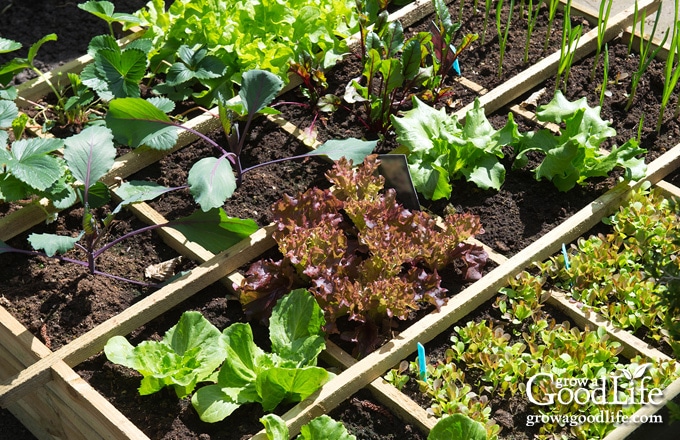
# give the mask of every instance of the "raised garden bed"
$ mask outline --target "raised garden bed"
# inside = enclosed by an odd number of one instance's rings
[[[190,273],[157,291],[126,289],[130,300],[107,317],[92,322],[85,296],[106,302],[87,274],[82,274],[71,297],[58,289],[52,298],[67,298],[63,309],[49,307],[51,302],[38,299],[39,306],[20,305],[16,291],[2,305],[2,358],[7,360],[0,387],[0,400],[39,438],[90,438],[99,436],[116,438],[239,438],[255,434],[255,438],[264,438],[256,423],[231,437],[223,437],[219,426],[200,423],[188,402],[164,392],[149,399],[135,395],[136,377],[103,360],[102,347],[112,335],[130,335],[138,341],[161,336],[186,308],[211,312],[211,319],[220,329],[244,319],[235,301],[226,301],[231,284],[240,283],[245,266],[272,247],[271,228],[264,227],[252,236],[216,256],[169,228],[161,234],[171,251],[154,238],[145,244],[159,253],[154,263],[181,253],[189,258],[179,269],[191,269]],[[557,252],[561,244],[571,242],[594,226],[618,206],[635,184],[614,186],[616,178],[597,180],[566,193],[558,192],[550,182],[536,182],[528,171],[510,171],[511,156],[503,162],[509,172],[501,191],[480,190],[472,184],[455,182],[452,199],[422,205],[440,215],[448,203],[460,211],[478,214],[488,234],[478,236],[495,262],[480,280],[459,291],[442,308],[400,328],[400,333],[358,362],[330,341],[321,363],[336,368],[339,375],[312,396],[281,414],[293,433],[317,414],[330,413],[349,425],[351,408],[365,409],[375,424],[391,424],[400,418],[406,425],[394,431],[370,434],[355,430],[359,438],[389,438],[413,431],[413,438],[423,438],[436,422],[380,379],[388,370],[415,351],[416,343],[430,341],[491,299],[510,277]],[[522,132],[539,129],[532,113],[521,109],[517,100],[539,87],[552,88],[549,78],[553,75],[560,54],[553,51],[544,57],[532,58],[525,69],[504,68],[503,80],[486,84],[476,75],[465,76],[466,64],[481,65],[481,61],[462,57],[465,92],[456,114],[463,118],[476,94],[496,130],[504,125],[508,111],[513,111]],[[242,187],[243,193],[225,204],[231,215],[254,217],[263,227],[271,220],[269,208],[282,192],[293,194],[323,182],[321,174],[330,166],[307,159],[303,163],[277,169],[278,176],[264,168]],[[134,173],[143,179],[174,181],[200,155],[200,146],[194,145],[160,159],[166,154],[134,152],[117,160],[120,166],[104,180],[113,185],[116,175],[126,178]],[[284,111],[283,117],[273,118],[251,133],[250,141],[265,150],[265,140],[297,152],[304,150],[303,142],[287,135],[308,126],[311,116]],[[646,179],[655,185],[677,167],[679,153],[672,140],[667,146],[658,144],[659,137],[644,130],[643,146],[650,150]],[[164,196],[156,203],[136,205],[130,210],[144,222],[159,223],[197,207],[186,193],[179,197]],[[326,119],[327,131],[319,130],[319,141],[348,136],[378,138],[365,132],[346,130],[357,125],[357,118],[344,127],[341,111]],[[34,205],[35,218],[24,222],[5,222],[0,239],[21,241],[23,232],[43,221],[45,215]],[[579,327],[603,325],[562,300],[552,300]],[[419,2],[393,14],[406,16],[412,24],[429,14],[431,2]],[[611,40],[630,22],[631,9],[612,18],[604,39]],[[31,261],[23,265],[27,278],[36,269],[46,281],[61,277],[47,272],[54,264]],[[612,115],[618,135],[614,142],[621,144],[636,133],[629,121],[621,123]],[[588,70],[588,55],[595,47],[593,32],[583,37],[576,57],[587,57],[583,64]],[[378,147],[389,151],[396,145],[395,134],[388,132]],[[121,247],[119,256],[133,261],[140,272],[147,265]],[[350,63],[338,69],[353,78],[362,72]],[[630,336],[621,336],[629,350],[645,351]],[[673,124],[668,123],[661,137],[674,137]],[[189,123],[216,127],[209,117]],[[365,387],[371,390],[376,401],[364,394],[353,395]],[[69,222],[69,213],[62,213],[56,227]],[[146,415],[140,406],[152,406],[157,416]],[[56,336],[62,324],[73,327],[68,333]],[[508,47],[514,55],[522,46],[516,42]],[[604,326],[615,338],[620,336],[611,326]],[[458,10],[455,3],[449,7],[454,18]],[[677,387],[677,380],[668,389],[669,397]],[[142,162],[130,163],[129,157],[140,157]],[[254,198],[253,190],[268,189]],[[477,23],[479,14],[465,21]],[[338,76],[336,87],[347,81]],[[495,34],[490,24],[487,39]],[[604,119],[613,114],[605,107]],[[247,158],[258,164],[262,157]],[[33,291],[43,292],[44,287],[32,287]],[[297,175],[305,176],[304,182],[292,177]],[[70,317],[76,320],[75,325],[66,323]],[[273,181],[282,177],[287,185]],[[547,200],[560,200],[551,207]],[[499,413],[497,423],[502,422],[504,415]],[[584,96],[578,92],[568,99]],[[281,124],[287,119],[294,124]]]

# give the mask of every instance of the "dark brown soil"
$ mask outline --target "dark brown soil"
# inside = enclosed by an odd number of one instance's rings
[[[87,274],[84,270],[47,260],[3,255],[0,259],[0,296],[10,304],[3,304],[35,334],[56,349],[147,294],[149,290]],[[601,194],[612,184],[611,180],[598,181],[566,193],[560,193],[548,182],[536,182],[528,171],[509,171],[502,191],[483,191],[464,183],[456,183],[451,201],[424,204],[425,208],[441,214],[446,204],[480,215],[486,232],[480,239],[506,255],[515,254]],[[79,372],[152,438],[241,438],[260,430],[256,405],[234,416],[231,420],[244,420],[247,412],[253,425],[229,422],[208,426],[200,421],[186,399],[178,400],[171,391],[140,397],[136,391],[139,378],[128,370],[109,364],[101,354],[78,366]],[[19,40],[27,47],[55,26],[61,43],[68,40],[64,32],[87,29],[87,35],[71,36],[62,51],[43,49],[39,58],[47,63],[57,63],[83,54],[91,36],[106,32],[105,23],[76,8],[72,3],[56,4],[40,0],[41,7],[27,11],[28,3],[0,1],[0,27],[3,37]],[[269,208],[283,193],[293,194],[312,185],[322,185],[325,165],[315,159],[258,169],[245,176],[244,184],[224,207],[230,215],[255,218],[262,226],[270,221]],[[243,319],[238,304],[227,301],[225,287],[216,284],[177,309],[132,334],[134,344],[149,337],[157,337],[174,324],[183,310],[195,308],[209,315],[212,322],[220,328]],[[604,102],[603,118],[612,118],[620,140],[636,136],[639,114],[657,115],[652,107],[659,95],[660,68],[653,63],[647,80],[643,81],[634,110],[644,113],[622,112],[618,103],[627,86],[625,81],[611,87],[613,96]],[[147,234],[141,241],[114,249],[102,262],[102,268],[140,279],[145,266],[176,256],[154,234]],[[252,131],[244,159],[249,165],[306,151],[304,146],[267,121]],[[361,438],[394,438],[407,432],[407,438],[419,438],[410,427],[398,427],[390,433],[379,430],[397,421],[361,403],[369,397],[360,394],[332,413],[350,424],[373,424],[367,428],[378,434],[369,434],[360,427]],[[185,185],[187,169],[199,158],[216,154],[210,147],[199,143],[173,154],[134,178],[155,180],[168,185]],[[461,66],[465,76],[489,88],[498,82],[493,54],[498,52],[495,25],[491,16],[487,33],[487,44],[461,54]],[[350,137],[376,139],[378,135],[369,132],[360,124],[357,111],[341,110],[317,122],[320,140]],[[653,130],[654,117],[648,116],[643,135],[643,146],[654,151],[650,159],[674,145],[673,139],[680,139],[676,121],[667,121],[659,137]],[[505,80],[527,66],[522,62],[525,25],[515,16],[516,30],[511,35],[501,80]],[[169,219],[191,213],[197,207],[186,192],[164,196],[151,204]],[[591,106],[598,100],[585,73],[593,61],[586,60],[572,72],[568,96],[571,100],[587,94]],[[361,66],[349,60],[328,74],[332,92],[338,93],[350,79],[361,75]],[[80,230],[77,208],[62,215],[56,224],[40,227],[31,232]],[[32,438],[6,410],[0,410],[0,429],[10,438],[25,439]],[[314,114],[297,106],[283,106],[284,115],[302,128],[309,126]],[[630,72],[629,58],[611,44],[610,51],[611,78],[618,72]],[[116,3],[116,11],[132,11],[146,2],[130,1]],[[481,33],[482,13],[466,21],[466,26]],[[461,89],[457,105],[461,106],[475,98],[473,92]],[[387,133],[380,149],[389,151],[393,146],[393,133]],[[493,126],[502,127],[507,110],[491,117]],[[117,231],[121,233],[139,225],[136,220],[128,224],[121,221]],[[26,247],[24,235],[9,244]],[[294,91],[281,99],[301,101]],[[546,28],[537,27],[535,33],[541,42]],[[532,50],[530,64],[544,56]],[[38,37],[32,23],[41,22]],[[62,26],[77,19],[79,26]],[[508,156],[504,163],[509,170],[512,157]],[[455,3],[450,11],[457,17],[457,7]],[[576,85],[580,77],[585,79],[585,85]],[[545,86],[552,91],[550,80]],[[121,220],[132,220],[125,214]]]

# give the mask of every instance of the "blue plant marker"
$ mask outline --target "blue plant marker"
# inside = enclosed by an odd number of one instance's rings
[[[423,345],[419,342],[417,344],[417,348],[419,364],[419,371],[421,380],[425,381],[427,378],[427,374],[425,356],[425,350]]]
[[[455,71],[458,76],[461,76],[461,72],[458,60],[456,57],[452,66],[453,70]],[[457,51],[454,45],[452,44],[451,43],[450,48],[453,51],[454,55]]]
[[[564,259],[565,265],[566,270],[570,270],[570,264],[569,259],[566,248],[564,242],[562,245],[562,254]]]

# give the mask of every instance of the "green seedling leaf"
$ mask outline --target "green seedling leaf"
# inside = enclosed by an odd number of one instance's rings
[[[297,440],[315,440],[319,439],[332,440],[356,440],[355,436],[350,434],[342,423],[334,420],[327,415],[323,415],[314,419],[307,424],[302,426]]]
[[[131,181],[122,183],[117,189],[116,193],[122,200],[121,205],[126,205],[151,200],[165,193],[176,189],[163,186],[154,182],[142,181]]]
[[[173,148],[177,141],[179,126],[171,121],[169,117],[161,110],[150,102],[140,98],[120,98],[111,101],[106,117],[106,124],[112,130],[115,140],[120,143],[136,148],[142,145],[146,145],[156,150],[167,150]]]
[[[220,208],[214,208],[208,211],[198,211],[191,215],[177,220],[172,221],[167,225],[178,230],[189,240],[198,243],[208,250],[214,253],[218,253],[234,245],[249,236],[259,228],[256,222],[250,219],[242,219],[230,217]]]
[[[340,160],[340,158],[344,157],[356,164],[362,163],[365,157],[371,154],[377,145],[377,141],[365,141],[354,138],[348,138],[340,140],[329,140],[315,150],[308,153],[309,156],[319,155],[323,155],[334,161]]]
[[[324,384],[329,380],[330,376],[326,370],[320,367],[309,367],[295,368],[273,367],[260,372],[257,377],[255,384],[255,388],[261,399],[262,408],[266,411],[272,411],[282,402],[286,400],[295,401],[302,401],[318,390]]]
[[[11,150],[0,149],[0,163],[4,163],[7,171],[20,181],[32,188],[43,191],[53,185],[65,173],[60,160],[50,154],[63,146],[63,141],[59,139],[48,139],[34,138],[15,141],[12,145]]]
[[[33,233],[29,235],[28,240],[32,247],[37,250],[43,250],[47,256],[52,257],[58,253],[63,254],[74,248],[75,244],[81,239],[85,232],[81,232],[77,237],[69,237],[52,234],[47,234],[45,233],[41,234]]]
[[[272,410],[281,402],[285,400],[298,401],[310,395],[333,376],[325,370],[311,365],[316,362],[316,355],[305,366],[303,361],[319,350],[314,344],[325,346],[324,340],[315,336],[321,329],[304,329],[305,325],[300,325],[309,321],[322,322],[317,319],[318,308],[310,305],[307,298],[311,298],[311,294],[304,290],[295,290],[289,294],[290,298],[286,302],[279,301],[272,312],[272,320],[275,330],[271,330],[273,353],[266,353],[254,343],[252,331],[249,324],[241,323],[231,324],[223,333],[226,344],[227,356],[219,372],[217,385],[199,389],[192,398],[192,403],[202,420],[210,422],[218,422],[230,414],[237,405],[252,402],[260,402],[266,411]],[[301,356],[294,353],[294,347],[304,347],[305,353]],[[308,332],[313,334],[308,342],[298,344]],[[281,346],[290,341],[294,346]],[[292,314],[289,320],[284,314]],[[290,353],[293,357],[287,358]]]
[[[84,3],[78,4],[79,8],[88,12],[94,15],[110,24],[114,22],[122,22],[138,24],[142,21],[134,15],[125,13],[114,13],[115,5],[111,2],[103,0],[98,1],[96,0],[91,0]]]
[[[303,289],[299,289],[282,298],[278,305],[279,312],[270,318],[270,338],[272,342],[272,351],[285,358],[297,362],[297,366],[303,366],[316,363],[316,359],[325,345],[322,329],[325,324],[323,312],[313,297],[307,294]]]
[[[167,114],[171,113],[175,108],[175,102],[165,97],[151,97],[146,100],[152,104],[160,110]]]
[[[201,420],[208,423],[215,423],[223,420],[233,413],[237,409],[242,405],[234,401],[231,395],[227,393],[218,385],[210,385],[198,389],[193,395],[191,399],[192,405],[196,410]]]
[[[482,424],[463,414],[457,413],[445,417],[438,421],[431,430],[428,436],[428,440],[449,440],[454,439],[477,440],[487,440],[487,434],[486,430]]]
[[[268,440],[288,440],[290,436],[289,435],[289,430],[286,424],[281,417],[275,414],[267,414],[260,418],[260,422],[264,425],[266,433]]]
[[[239,93],[248,115],[253,115],[263,109],[271,103],[283,86],[283,81],[277,76],[265,70],[250,70],[243,74],[241,86]]]
[[[53,33],[47,35],[43,37],[35,43],[29,48],[28,55],[28,63],[32,66],[34,65],[34,61],[35,57],[41,46],[47,42],[52,41],[57,41],[57,35]]]
[[[22,46],[22,44],[18,42],[8,39],[0,37],[0,53],[6,53],[14,51],[20,49]]]
[[[139,84],[145,73],[147,56],[142,50],[127,49],[124,51],[100,51],[95,59],[95,67],[97,71],[106,82],[110,91],[115,98],[134,97],[140,97],[140,91]]]
[[[136,370],[144,376],[139,390],[141,394],[150,394],[159,390],[166,386],[172,386],[180,398],[185,397],[193,391],[197,383],[207,380],[225,359],[226,351],[221,332],[202,316],[199,312],[189,311],[183,314],[178,323],[167,332],[161,341],[145,341],[134,348],[123,336],[115,336],[108,341],[104,348],[104,352],[110,361]]]
[[[19,113],[18,108],[14,102],[5,100],[0,100],[0,129],[4,129],[11,128],[14,120],[18,117]]]
[[[101,126],[92,126],[85,129],[80,133],[64,140],[64,157],[74,177],[84,184],[86,190],[112,169],[115,159],[116,151],[113,142],[113,135],[108,128]]]
[[[233,194],[237,187],[236,180],[230,164],[226,157],[217,158],[211,157],[202,159],[193,165],[188,174],[188,182],[191,193],[196,201],[200,205],[202,210],[205,211],[222,206],[226,200]]]

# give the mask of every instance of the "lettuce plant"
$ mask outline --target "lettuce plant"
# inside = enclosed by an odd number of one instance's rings
[[[104,348],[104,353],[109,361],[138,371],[143,377],[139,389],[139,395],[148,395],[159,391],[165,387],[172,387],[179,398],[191,395],[198,383],[209,381],[227,356],[227,347],[221,332],[198,311],[188,311],[183,313],[178,323],[167,331],[161,341],[145,341],[134,347],[122,336],[115,336],[108,340]]]
[[[504,157],[502,146],[514,144],[520,137],[511,113],[508,117],[508,121],[502,129],[496,130],[491,126],[477,99],[473,108],[467,112],[463,126],[456,115],[448,116],[444,109],[437,110],[414,97],[412,110],[405,112],[402,117],[392,117],[393,124],[399,144],[408,151],[409,168],[416,188],[425,198],[434,200],[451,197],[452,187],[450,181],[464,178],[484,189],[499,189],[505,178],[505,169],[499,159]]]
[[[261,260],[251,266],[242,284],[236,287],[245,310],[250,317],[266,317],[271,304],[297,286],[308,286],[326,313],[327,332],[338,332],[337,321],[343,317],[358,324],[354,329],[343,333],[343,337],[358,343],[354,354],[364,354],[371,351],[379,341],[380,328],[388,319],[407,319],[410,312],[428,303],[438,308],[446,302],[446,290],[440,286],[439,271],[452,263],[462,269],[464,279],[473,280],[479,279],[488,255],[479,247],[464,241],[483,231],[477,217],[467,214],[452,214],[443,221],[443,231],[438,228],[434,219],[425,213],[408,211],[397,202],[394,190],[382,191],[385,179],[375,174],[379,163],[375,156],[369,156],[359,168],[352,169],[348,161],[341,159],[327,175],[330,182],[335,185],[335,191],[313,188],[295,197],[286,196],[273,207],[276,229],[273,235],[283,256],[281,261]]]
[[[174,0],[167,8],[165,0],[153,0],[135,14],[147,30],[144,36],[153,40],[153,49],[149,56],[153,72],[165,72],[167,66],[175,64],[178,50],[182,45],[190,48],[206,47],[207,55],[217,57],[227,68],[224,76],[231,82],[240,83],[242,72],[255,69],[268,70],[286,82],[290,64],[302,50],[322,60],[325,68],[333,65],[341,54],[348,52],[344,40],[358,30],[354,0],[323,0],[311,3],[303,0],[274,1],[270,0],[255,2],[239,0],[220,1],[208,0]]]
[[[644,189],[633,194],[628,202],[620,207],[619,211],[604,221],[613,227],[610,233],[579,240],[571,253],[569,269],[559,258],[553,258],[551,267],[547,272],[558,286],[570,293],[572,297],[611,321],[615,326],[633,331],[644,328],[647,337],[661,344],[667,343],[676,353],[680,353],[680,324],[678,320],[678,301],[677,288],[680,271],[680,263],[676,257],[680,249],[680,238],[677,233],[680,209],[675,201],[667,199],[658,191]]]
[[[146,283],[99,271],[96,263],[98,258],[118,243],[141,233],[163,227],[173,227],[184,233],[188,239],[198,242],[213,252],[218,252],[229,247],[254,232],[258,227],[254,221],[231,218],[221,209],[200,212],[162,224],[148,226],[128,233],[107,242],[114,219],[121,209],[130,204],[152,199],[164,193],[179,188],[168,188],[148,182],[126,182],[119,187],[118,194],[124,199],[102,219],[97,218],[95,209],[108,203],[110,199],[109,188],[99,179],[112,169],[116,152],[111,131],[104,126],[92,126],[64,140],[52,139],[39,139],[15,142],[11,152],[0,150],[0,161],[6,162],[13,175],[5,176],[4,182],[15,191],[30,182],[34,187],[38,182],[48,187],[59,188],[60,202],[64,207],[72,205],[78,197],[84,206],[81,231],[77,236],[42,233],[29,235],[28,240],[35,251],[28,251],[11,247],[0,241],[0,253],[15,252],[33,256],[42,255],[87,267],[90,274],[102,275],[137,284],[146,285]],[[63,255],[75,248],[85,253],[87,259],[81,260]],[[58,159],[47,154],[63,146],[63,159]],[[76,182],[66,181],[65,168]],[[55,179],[53,183],[46,182],[48,178]],[[3,194],[9,191],[3,187]]]
[[[527,382],[537,374],[550,374],[560,379],[575,378],[589,384],[619,376],[621,388],[631,389],[648,380],[650,387],[665,388],[680,374],[680,369],[675,361],[660,361],[639,356],[623,361],[618,357],[622,348],[620,343],[610,340],[604,328],[582,330],[566,321],[558,323],[540,307],[547,294],[543,287],[548,277],[525,272],[510,281],[495,301],[495,307],[506,311],[500,320],[473,319],[455,327],[451,339],[452,345],[435,365],[427,365],[427,380],[417,380],[421,390],[432,398],[431,410],[438,416],[448,413],[463,413],[485,425],[490,438],[496,438],[499,428],[488,425],[488,418],[493,409],[487,406],[481,411],[460,396],[458,390],[466,391],[480,403],[486,403],[489,396],[525,395],[531,391],[534,401],[545,402],[545,397],[558,391],[553,383]],[[613,415],[629,416],[640,407],[640,402],[623,405],[609,404],[603,405],[590,401],[578,405],[568,402],[555,401],[549,406],[535,406],[529,401],[528,411],[544,414],[588,414],[606,409]],[[614,428],[611,424],[593,422],[570,426],[571,434],[577,438],[601,438]],[[522,303],[534,308],[531,314],[520,320],[509,320],[508,313]],[[539,435],[548,436],[564,429],[556,423],[545,423],[539,429]],[[416,362],[409,362],[410,376],[418,377],[418,366]],[[606,402],[612,402],[615,397],[613,389],[607,389]],[[551,266],[547,261],[538,267],[539,274]]]
[[[527,152],[537,151],[546,155],[534,171],[537,180],[548,179],[561,191],[568,191],[577,184],[585,184],[586,179],[593,177],[604,177],[617,166],[625,169],[625,179],[634,180],[642,178],[646,170],[644,158],[636,157],[647,152],[639,147],[636,140],[632,139],[620,146],[613,145],[607,154],[599,149],[608,139],[616,135],[616,131],[610,126],[610,122],[603,120],[600,116],[600,107],[590,107],[585,97],[572,102],[568,101],[558,89],[549,104],[538,107],[536,114],[539,121],[564,125],[561,133],[556,135],[547,128],[522,134],[516,146],[516,158],[512,168],[520,168],[526,165],[528,161]]]
[[[139,98],[122,98],[112,100],[106,118],[107,126],[111,128],[117,141],[135,148],[145,144],[153,149],[164,150],[171,149],[176,143],[179,130],[187,130],[214,147],[220,153],[219,157],[204,158],[195,163],[189,171],[188,184],[191,193],[204,212],[222,206],[225,202],[241,184],[244,174],[259,167],[289,160],[299,159],[312,156],[325,156],[333,160],[346,156],[359,161],[372,151],[376,143],[350,139],[342,141],[330,140],[315,150],[303,155],[279,159],[245,168],[241,165],[241,154],[249,131],[257,115],[275,112],[269,105],[283,86],[283,82],[272,73],[262,70],[252,70],[243,74],[241,86],[239,93],[240,101],[220,103],[220,118],[229,142],[226,149],[207,136],[197,131],[189,129],[171,119],[153,102]]]
[[[295,440],[356,440],[355,436],[350,434],[342,423],[334,420],[327,415],[322,415],[312,420],[300,428],[300,433]],[[266,436],[268,440],[290,440],[289,430],[283,419],[275,414],[268,414],[259,420],[265,425]]]
[[[192,311],[185,312],[178,323],[167,332],[161,341],[145,341],[134,347],[122,336],[114,336],[105,344],[104,351],[110,361],[139,371],[143,376],[139,391],[141,395],[154,393],[167,386],[172,386],[180,398],[193,394],[191,400],[201,419],[207,422],[216,422],[224,419],[240,406],[247,403],[260,403],[266,411],[271,411],[282,401],[299,401],[309,396],[334,376],[316,365],[318,354],[325,348],[323,328],[323,313],[309,292],[301,289],[292,292],[275,305],[269,329],[272,353],[265,352],[254,343],[250,324],[234,323],[221,332],[198,312]],[[214,384],[201,387],[194,391],[200,382],[211,382]]]
[[[192,397],[192,404],[204,422],[218,422],[229,416],[232,412],[245,403],[260,403],[265,411],[273,411],[282,401],[294,402],[304,400],[334,376],[323,368],[315,366],[319,354],[325,347],[323,328],[324,322],[323,312],[310,293],[299,288],[278,301],[272,312],[269,327],[272,352],[268,353],[255,345],[250,324],[236,323],[225,329],[222,336],[226,347],[226,356],[217,376],[216,384],[199,388]]]

